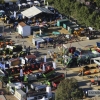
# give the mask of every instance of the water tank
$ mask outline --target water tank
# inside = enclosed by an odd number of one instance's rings
[[[48,98],[52,97],[52,93],[51,88],[52,87],[48,86],[47,85],[46,90]]]

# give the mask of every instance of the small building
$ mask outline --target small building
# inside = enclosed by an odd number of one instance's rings
[[[19,34],[24,37],[29,36],[31,33],[31,27],[30,26],[25,24],[24,22],[20,22],[17,27],[18,34]]]

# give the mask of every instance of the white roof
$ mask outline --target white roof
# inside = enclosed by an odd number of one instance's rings
[[[1,13],[4,12],[6,11],[0,10]]]
[[[34,1],[34,3],[40,4],[39,1]]]
[[[95,57],[97,58],[92,58],[92,60],[99,60],[100,62],[100,57]]]
[[[38,41],[45,41],[41,38],[36,38],[33,40]]]
[[[95,57],[97,58],[93,58],[90,60],[94,60],[94,63],[100,66],[100,57]]]
[[[41,12],[53,14],[53,12],[52,12],[48,9],[41,7],[36,7],[34,6],[22,12],[21,13],[25,16],[29,18],[30,18],[38,14],[43,13]]]
[[[94,59],[95,64],[99,65],[100,67],[100,62],[99,62],[95,60]]]

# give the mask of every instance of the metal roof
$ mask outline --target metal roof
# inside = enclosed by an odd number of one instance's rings
[[[41,7],[36,7],[34,6],[30,8],[25,10],[25,11],[20,12],[25,16],[29,18],[34,17],[34,16],[39,14],[43,12],[43,13],[47,13],[52,14],[54,13],[49,10],[49,9]]]

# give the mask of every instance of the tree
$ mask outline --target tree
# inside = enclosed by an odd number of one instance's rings
[[[100,29],[100,15],[98,15],[97,17],[96,15],[95,23],[95,27],[96,29]]]
[[[97,14],[95,10],[92,14],[90,14],[87,21],[88,21],[88,26],[94,27],[95,26],[95,22],[94,22],[96,18]]]
[[[76,1],[78,0],[46,0],[50,3],[48,4],[53,4],[54,8],[58,10],[60,13],[65,15],[69,17],[70,18],[71,17],[75,19],[80,24],[84,24],[85,26],[89,26],[93,27],[97,29],[99,29],[100,25],[99,24],[99,19],[100,21],[99,17],[95,17],[97,16],[96,12],[98,13],[98,15],[100,15],[99,10],[95,10],[97,11],[95,12],[96,11],[92,8],[91,10],[91,7],[87,7],[86,5],[81,3],[81,2]],[[94,0],[96,1],[92,0],[87,0],[85,1],[89,1],[93,3],[94,3],[95,1],[99,8],[100,6],[100,0]],[[94,6],[96,7],[95,4]]]
[[[89,10],[86,6],[82,5],[81,5],[79,10],[76,6],[75,9],[76,15],[77,17],[76,18],[80,24],[84,24],[84,22],[86,26],[87,24],[87,19],[89,15]]]
[[[83,92],[81,88],[80,90],[76,79],[72,78],[70,79],[66,79],[60,82],[60,84],[59,84],[55,93],[55,100],[76,100],[84,98],[83,97]]]
[[[95,0],[98,7],[100,7],[100,0]]]
[[[0,0],[0,4],[3,4],[4,2],[4,0]]]

